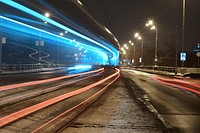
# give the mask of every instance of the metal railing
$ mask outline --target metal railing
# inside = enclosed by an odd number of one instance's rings
[[[4,64],[2,67],[2,72],[11,71],[11,72],[20,71],[34,71],[32,70],[36,71],[40,71],[42,69],[42,65],[38,64]]]
[[[161,74],[165,74],[169,73],[177,75],[175,74],[179,73],[178,74],[195,73],[200,73],[200,72],[199,68],[193,68],[181,67],[177,67],[176,69],[176,67],[160,66],[139,66],[135,67],[136,69],[149,70],[153,72]]]
[[[47,68],[56,68],[63,67],[63,65],[59,65],[51,64],[53,65],[47,64],[3,64],[2,67],[2,72],[18,72],[16,71],[22,72],[29,71],[27,72],[32,71],[42,71],[42,69]]]

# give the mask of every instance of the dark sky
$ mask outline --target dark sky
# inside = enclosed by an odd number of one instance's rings
[[[80,0],[95,16],[103,24],[109,28],[117,38],[121,44],[128,42],[136,31],[139,31],[142,35],[144,39],[144,45],[153,45],[153,33],[145,27],[145,24],[148,19],[154,19],[158,28],[158,32],[159,36],[158,38],[159,42],[159,49],[165,48],[166,43],[172,42],[175,38],[176,24],[179,28],[178,33],[178,45],[181,50],[181,43],[182,21],[182,0]],[[186,15],[185,38],[185,51],[193,51],[196,47],[198,42],[200,42],[200,0],[186,0]]]

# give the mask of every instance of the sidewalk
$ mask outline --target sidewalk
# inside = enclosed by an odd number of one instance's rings
[[[120,78],[118,82],[116,83],[115,88],[111,88],[102,96],[98,102],[94,104],[94,105],[72,124],[69,128],[62,132],[78,133],[76,132],[83,133],[87,133],[91,132],[100,133],[134,133],[138,132],[143,133],[159,133],[166,132],[166,128],[162,125],[161,121],[152,113],[147,109],[147,107],[138,100],[131,89],[132,88],[127,88],[127,82],[124,77]]]

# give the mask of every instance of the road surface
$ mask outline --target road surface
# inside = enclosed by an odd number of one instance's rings
[[[155,75],[142,72],[134,70],[122,69],[122,75],[123,75],[130,80],[133,84],[135,86],[141,90],[143,94],[144,99],[145,98],[147,103],[148,103],[153,106],[152,107],[155,113],[163,119],[166,124],[172,126],[172,127],[175,132],[190,133],[199,133],[200,131],[200,125],[199,127],[200,119],[200,100],[199,95],[194,94],[183,89],[178,88],[167,85],[153,79],[152,77],[155,76]],[[200,83],[199,80],[191,80],[197,84]],[[198,89],[200,88],[195,88]]]

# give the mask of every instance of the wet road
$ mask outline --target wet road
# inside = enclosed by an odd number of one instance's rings
[[[150,74],[142,72],[132,70],[128,70],[122,69],[122,74],[131,80],[144,94],[145,99],[152,105],[162,118],[172,126],[174,132],[189,133],[199,133],[200,131],[200,125],[199,127],[200,119],[200,97],[189,92],[184,90],[166,85],[152,79],[153,74]]]

